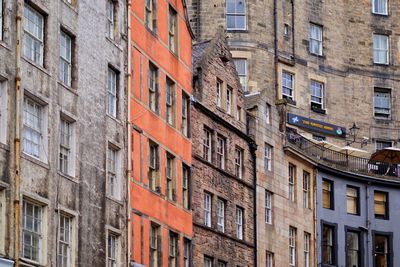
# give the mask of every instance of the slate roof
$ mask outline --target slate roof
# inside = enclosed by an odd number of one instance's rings
[[[199,67],[204,54],[206,51],[211,41],[209,40],[207,41],[206,41],[193,45],[192,52],[193,57],[192,58],[193,74],[196,75],[197,73],[197,68]]]

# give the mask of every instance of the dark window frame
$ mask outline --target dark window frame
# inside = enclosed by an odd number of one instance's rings
[[[330,188],[330,207],[328,208],[323,207],[323,200],[322,202],[322,206],[324,209],[335,210],[335,206],[334,191],[334,181],[327,178],[322,178],[322,182],[326,181],[330,183],[331,187]],[[322,190],[323,190],[323,186],[322,185]],[[322,192],[322,197],[323,195],[323,191]]]
[[[380,220],[389,220],[390,216],[389,201],[389,192],[385,191],[378,190],[374,190],[374,218]],[[375,192],[384,193],[386,195],[385,208],[385,215],[383,217],[379,216],[377,218],[377,215],[375,213]]]
[[[348,251],[347,238],[348,232],[358,233],[359,243],[359,252],[358,261],[359,265],[357,266],[364,266],[365,250],[363,245],[364,243],[363,232],[358,228],[351,227],[349,226],[345,226],[345,251],[346,257],[345,262],[346,260],[346,267],[347,265],[347,255]]]
[[[390,267],[393,267],[393,232],[386,232],[373,230],[371,231],[372,239],[372,255],[373,255],[375,251],[374,247],[375,241],[375,236],[377,235],[386,236],[388,239],[388,265],[386,266]],[[373,259],[373,267],[377,267],[375,264],[375,259]]]
[[[347,214],[352,215],[360,216],[360,187],[355,186],[346,184],[346,210]],[[356,190],[357,194],[356,201],[356,213],[349,213],[347,210],[347,188],[351,188]]]
[[[337,265],[338,253],[337,233],[338,228],[338,224],[336,223],[332,223],[327,221],[321,220],[321,235],[320,233],[321,239],[319,240],[321,247],[321,260],[320,258],[321,263],[321,267],[328,267],[335,266]],[[333,250],[332,254],[333,260],[333,264],[327,264],[323,263],[323,256],[322,251],[323,243],[323,239],[322,234],[323,236],[323,230],[324,226],[330,227],[332,230],[333,231],[332,236]]]

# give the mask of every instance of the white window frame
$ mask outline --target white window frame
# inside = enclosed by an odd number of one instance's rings
[[[178,40],[177,42],[178,34],[178,18],[176,10],[170,5],[169,4],[168,19],[168,29],[169,29],[168,33],[169,41],[168,43],[170,51],[171,51],[176,54],[178,50]]]
[[[306,208],[310,208],[310,181],[311,181],[310,177],[310,173],[303,171],[303,207]]]
[[[226,145],[226,139],[223,137],[219,135],[217,137],[217,167],[223,169],[225,169],[225,163]]]
[[[45,19],[43,15],[35,9],[29,5],[25,3],[24,10],[24,15],[23,24],[24,34],[23,43],[24,41],[23,49],[23,53],[24,57],[38,65],[43,66],[43,62],[44,54],[43,56],[44,48],[44,21]],[[30,45],[28,47],[28,41]]]
[[[248,81],[247,59],[245,58],[235,58],[233,59],[235,66],[236,70],[238,74],[240,82],[242,86],[242,90],[245,92],[249,91],[248,90],[247,79]],[[244,71],[243,73],[239,67],[240,62],[244,64]]]
[[[47,163],[47,157],[48,146],[47,142],[48,138],[47,124],[48,126],[47,109],[47,105],[40,101],[40,102],[32,97],[24,95],[23,108],[23,130],[22,135],[23,139],[22,146],[22,151],[26,154],[39,160]],[[28,120],[26,116],[35,117],[36,125],[33,125],[28,122],[33,120]],[[33,151],[28,149],[28,142],[38,147]],[[37,138],[36,142],[28,139],[33,133]],[[34,111],[31,111],[33,107]]]
[[[312,23],[310,23],[309,48],[310,53],[314,55],[322,56],[323,50],[323,27],[320,25]]]
[[[158,225],[154,223],[150,223],[150,243],[149,262],[149,266],[152,267],[157,267],[158,265],[159,257],[159,253],[162,246],[160,231],[161,231],[161,226]]]
[[[204,257],[204,267],[213,267],[213,259],[209,257],[205,256]]]
[[[390,39],[388,35],[380,34],[373,34],[373,60],[374,64],[378,64],[389,65],[390,60],[389,55],[390,43],[389,45]],[[383,52],[384,54],[385,59],[384,60],[380,60],[380,56],[378,55],[382,54]],[[380,46],[380,44],[383,40],[383,47]]]
[[[166,172],[165,174],[166,180],[166,193],[167,197],[169,200],[176,201],[176,184],[175,186],[176,180],[176,172],[175,157],[171,154],[167,152],[166,155],[166,164],[165,168]]]
[[[119,258],[120,250],[120,234],[111,230],[107,230],[106,245],[106,251],[107,267],[116,267],[120,265],[120,256]]]
[[[191,240],[186,238],[184,238],[183,241],[183,267],[190,267],[191,261]]]
[[[60,130],[59,141],[59,158],[58,163],[59,167],[59,171],[72,177],[75,176],[75,122],[63,115],[60,115],[60,127],[59,132]]]
[[[236,209],[236,236],[239,240],[243,240],[244,238],[243,229],[244,219],[243,221],[244,212],[243,208],[241,208],[237,206]]]
[[[8,81],[6,80],[1,80],[1,77],[0,79],[0,143],[7,144],[8,121]]]
[[[282,87],[281,85],[282,93],[282,98],[286,98],[291,100],[294,101],[294,92],[295,76],[293,73],[283,70],[282,73],[281,77]],[[289,82],[288,76],[289,77],[291,78],[291,83],[290,85],[286,82]],[[284,92],[284,88],[285,89],[290,91],[290,94]]]
[[[228,31],[231,30],[246,30],[247,28],[247,11],[246,0],[227,0],[226,5],[226,26]],[[237,27],[237,23],[236,21],[237,17],[244,17],[244,26],[242,27]],[[235,25],[234,27],[229,27],[228,24],[228,16],[230,16],[234,17]],[[244,12],[238,12],[237,9],[238,2],[244,2]],[[235,11],[231,12],[228,11],[228,2],[234,2],[235,6]]]
[[[273,195],[271,191],[265,190],[265,223],[268,224],[272,224],[272,211]]]
[[[60,35],[60,55],[59,76],[59,80],[65,85],[70,87],[71,86],[72,78],[72,39],[70,35],[65,32],[66,31],[61,30]]]
[[[292,227],[289,227],[289,265],[292,266],[296,266],[296,229]]]
[[[390,119],[391,117],[391,113],[392,107],[391,103],[392,99],[391,94],[391,90],[387,89],[383,89],[375,88],[374,93],[373,99],[374,107],[374,117],[381,119]],[[384,107],[382,104],[383,100],[384,99],[386,94],[389,97],[386,97],[388,102],[388,108]],[[383,98],[382,100],[378,101],[378,96],[379,94],[381,98]],[[381,106],[376,106],[380,104],[381,104]]]
[[[295,195],[296,185],[295,187],[296,181],[296,166],[292,164],[289,164],[288,170],[288,174],[289,180],[288,178],[289,184],[289,199],[291,202],[295,202]]]
[[[315,80],[311,80],[310,83],[310,89],[311,101],[312,105],[313,103],[320,106],[319,108],[324,109],[324,83]],[[318,90],[320,90],[320,95],[318,95]]]
[[[273,257],[274,254],[272,252],[268,252],[267,250],[266,257],[266,267],[272,267],[274,266]]]
[[[108,196],[118,200],[120,200],[121,196],[121,178],[120,171],[121,173],[121,168],[120,163],[121,165],[120,154],[121,154],[120,149],[115,146],[111,144],[109,144],[107,148],[107,156],[106,154],[107,162],[107,192]]]
[[[204,128],[203,131],[203,157],[206,161],[211,162],[212,148],[212,134],[210,130],[206,128]]]
[[[203,202],[204,208],[204,222],[205,226],[210,227],[211,227],[211,221],[212,203],[212,195],[208,193],[204,193],[204,204]]]
[[[223,234],[225,231],[225,203],[222,199],[218,199],[217,202],[217,225],[218,231],[222,232]]]
[[[235,150],[235,176],[240,179],[244,178],[243,177],[243,161],[244,163],[243,154],[243,149],[236,147]]]
[[[189,124],[190,118],[190,97],[186,93],[182,91],[181,110],[181,126],[182,132],[185,137],[189,137],[190,131],[190,122]]]
[[[47,246],[47,234],[46,230],[47,220],[47,209],[46,205],[35,200],[28,198],[30,199],[24,197],[22,201],[21,209],[21,218],[22,222],[21,229],[21,257],[30,261],[44,265],[46,265],[47,259],[47,254],[46,250]],[[28,235],[32,234],[37,236],[38,240],[37,246],[38,246],[37,258],[35,259],[27,257],[24,253],[25,249],[25,241],[27,240],[24,236],[25,232]],[[26,210],[27,206],[25,205],[30,205],[35,208],[36,208],[40,218],[35,220],[39,220],[38,221],[37,231],[27,228],[26,215],[27,217]]]
[[[115,4],[113,0],[107,0],[106,6],[107,20],[107,33],[109,38],[113,40],[115,37]]]
[[[75,221],[75,217],[62,211],[58,211],[58,225],[57,248],[57,267],[69,267],[74,266],[74,251]],[[68,230],[65,226],[68,219],[69,221]],[[62,262],[62,258],[66,258],[66,262],[65,265],[63,260]],[[66,247],[66,251],[63,250],[62,247]],[[66,255],[63,255],[65,251]],[[66,239],[66,235],[68,236]]]
[[[387,147],[392,147],[393,145],[393,141],[387,140],[375,140],[375,151],[380,150]],[[390,146],[385,146],[389,144],[390,142]],[[386,145],[384,145],[382,146],[383,143],[384,144]],[[380,144],[382,144],[381,145],[377,145]]]
[[[190,167],[183,163],[182,164],[182,204],[185,209],[189,209],[190,207],[190,176],[191,178],[190,171]]]
[[[179,248],[179,236],[177,233],[170,231],[169,230],[168,249],[168,267],[176,267],[178,266],[179,258],[179,252],[178,254]]]
[[[157,28],[157,21],[156,6],[155,1],[157,0],[145,0],[145,26],[151,30],[151,31],[156,32]]]
[[[272,153],[273,147],[270,145],[266,143],[265,142],[264,155],[264,170],[269,172],[272,171]]]
[[[309,233],[305,232],[304,233],[304,267],[310,267],[310,247],[311,235]]]
[[[271,105],[267,103],[266,104],[265,108],[266,106],[265,112],[266,124],[271,124]]]
[[[232,110],[233,98],[233,89],[231,87],[227,86],[226,93],[226,112],[229,114],[231,114]]]
[[[384,15],[388,15],[388,0],[372,0],[372,12],[373,14]],[[383,11],[377,9],[376,7],[380,5],[379,4],[378,2],[383,2]]]
[[[222,108],[222,98],[223,86],[223,82],[218,79],[217,78],[216,87],[216,103],[218,107]]]
[[[107,112],[111,117],[117,118],[118,108],[118,73],[114,70],[108,66],[107,79],[108,99],[108,103]]]
[[[166,120],[171,126],[175,125],[175,84],[171,79],[167,77],[166,80]]]

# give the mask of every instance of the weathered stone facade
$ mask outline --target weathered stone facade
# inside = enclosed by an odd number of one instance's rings
[[[71,266],[105,266],[110,255],[106,247],[111,234],[115,238],[117,266],[127,266],[127,250],[126,233],[127,229],[126,184],[124,171],[126,167],[125,147],[126,125],[126,111],[125,84],[127,41],[125,37],[127,21],[126,0],[113,1],[113,36],[107,37],[107,1],[73,1],[35,0],[30,1],[4,0],[3,5],[3,38],[0,42],[0,79],[2,86],[1,98],[6,97],[1,115],[0,129],[6,129],[6,134],[0,144],[0,257],[16,260],[15,244],[20,244],[20,266],[61,266],[59,254],[61,250],[58,240],[63,237],[67,247],[63,253]],[[26,8],[43,19],[43,64],[29,60],[23,47],[27,45],[25,29],[29,15]],[[59,78],[61,31],[71,38],[71,68],[72,82],[66,86]],[[38,116],[37,129],[40,133],[38,155],[26,145],[28,138],[26,129],[32,122],[27,119],[29,111]],[[69,122],[67,154],[69,159],[67,169],[62,170],[60,166],[60,138],[61,121]],[[108,72],[110,67],[116,75],[116,116],[108,114],[109,84]],[[107,181],[111,171],[108,154],[109,147],[117,153],[114,165],[118,181],[114,184],[119,196],[110,195],[110,185]],[[32,241],[33,254],[23,248],[23,234],[29,229],[33,232],[32,236],[39,236],[40,242]],[[15,202],[20,204],[21,223],[15,221]],[[16,165],[19,160],[21,164],[20,177],[20,188],[16,183]],[[16,104],[16,83],[20,80],[21,100]],[[27,221],[30,215],[38,219],[38,226],[34,228]],[[22,58],[17,58],[17,38],[21,39]],[[18,17],[22,17],[21,33],[18,38],[17,23]],[[20,240],[16,240],[15,230],[18,225],[21,230]],[[17,154],[15,144],[21,141],[21,154]],[[15,133],[19,126],[21,137],[20,141]],[[19,78],[16,71],[19,67],[22,73]],[[16,113],[17,108],[21,111],[19,119]],[[61,223],[61,215],[67,219]],[[29,109],[33,102],[36,108]],[[36,208],[37,214],[30,213]],[[41,21],[35,21],[39,26]]]
[[[386,141],[396,146],[399,136],[399,115],[396,101],[399,96],[395,89],[398,85],[398,26],[394,21],[399,12],[398,3],[388,1],[388,15],[373,14],[372,1],[337,1],[333,2],[311,1],[268,1],[245,1],[246,8],[245,17],[246,25],[244,30],[227,30],[228,42],[233,57],[247,59],[247,82],[249,94],[246,98],[246,105],[257,119],[251,126],[250,132],[255,138],[258,146],[257,155],[257,192],[258,262],[260,266],[265,266],[265,250],[275,253],[275,266],[288,266],[288,225],[296,226],[298,230],[307,229],[307,223],[312,217],[295,222],[294,217],[286,213],[290,205],[287,199],[288,177],[287,165],[290,160],[282,151],[284,144],[284,137],[281,132],[285,130],[286,112],[350,128],[354,121],[360,129],[357,140],[361,142],[361,137],[365,137],[366,145],[362,148],[372,151],[381,145],[375,141]],[[226,14],[227,8],[225,0],[211,1],[191,0],[189,6],[192,26],[199,42],[212,37],[218,27],[227,27]],[[373,64],[373,34],[387,35],[389,40],[389,64]],[[388,93],[390,97],[390,115],[385,120],[374,115],[374,93],[375,89]],[[282,97],[282,71],[287,71],[294,76],[294,104],[276,105]],[[272,228],[266,225],[263,219],[264,190],[272,191],[276,198],[273,208],[276,214]],[[322,27],[322,55],[310,54],[310,31],[311,23]],[[316,81],[323,84],[322,110],[311,109],[311,81]],[[264,148],[265,142],[273,147],[273,171],[264,171]],[[327,141],[343,146],[346,144],[344,138],[325,136]],[[266,238],[264,232],[272,232],[275,239]],[[266,104],[271,105],[271,112],[266,117]],[[312,132],[304,134],[311,137]],[[352,145],[360,147],[360,143]],[[314,132],[317,136],[322,134]]]
[[[225,37],[223,32],[219,32],[217,38],[193,46],[194,90],[194,97],[191,114],[193,149],[192,182],[193,186],[192,194],[194,231],[193,242],[193,260],[194,266],[203,266],[207,257],[215,264],[227,264],[217,266],[254,266],[255,257],[254,180],[254,165],[255,147],[253,141],[246,135],[246,113],[244,109],[244,98],[243,93],[232,58],[227,46]],[[223,138],[224,167],[218,166],[218,155],[221,147],[217,137]],[[238,207],[242,210],[243,237],[239,235],[237,212]],[[205,199],[206,193],[211,197],[209,207],[206,206]],[[210,153],[205,152],[205,141],[209,145]],[[210,212],[210,219],[207,224],[206,209]],[[209,133],[210,140],[206,141],[205,130]],[[238,168],[235,162],[239,157],[241,162]],[[217,83],[221,84],[218,98]],[[232,92],[230,99],[227,95],[228,89]],[[238,157],[237,150],[241,153]]]

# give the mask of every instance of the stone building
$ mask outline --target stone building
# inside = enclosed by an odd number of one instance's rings
[[[0,192],[0,266],[52,266],[127,266],[127,248],[126,235],[127,229],[126,182],[124,172],[126,168],[125,146],[126,126],[126,110],[125,83],[127,43],[127,18],[126,1],[32,0],[0,0]]]
[[[193,258],[194,266],[254,266],[255,258],[255,185],[255,144],[246,131],[246,113],[244,105],[244,96],[231,54],[226,43],[225,35],[222,29],[212,40],[197,43],[193,46],[194,96],[191,115],[192,123],[193,156],[192,179],[193,188],[192,192],[194,233],[193,240]]]
[[[191,266],[192,213],[190,200],[192,151],[190,113],[190,100],[192,93],[192,34],[188,25],[185,1],[151,0],[134,1],[130,9],[131,19],[130,72],[132,76],[130,95],[129,130],[131,163],[129,188],[131,197],[129,202],[130,226],[130,256],[131,266],[148,266],[152,267],[165,266],[175,267],[182,266]]]
[[[322,139],[342,147],[349,142],[350,127],[355,123],[359,130],[352,145],[371,151],[388,146],[396,146],[399,138],[399,113],[396,100],[400,94],[395,90],[398,85],[398,33],[400,29],[395,21],[399,11],[399,4],[393,1],[381,0],[366,1],[344,0],[331,2],[323,1],[297,1],[287,0],[281,1],[217,0],[213,1],[191,0],[189,4],[191,21],[198,42],[210,39],[218,27],[223,26],[227,30],[228,43],[244,88],[248,93],[246,97],[246,106],[257,119],[251,126],[250,133],[254,136],[258,146],[257,155],[257,197],[258,263],[263,267],[266,263],[266,250],[275,253],[275,266],[289,266],[288,244],[289,226],[292,225],[299,230],[307,226],[302,223],[294,224],[293,217],[285,212],[290,207],[289,194],[289,174],[287,165],[289,161],[283,151],[286,136],[282,134],[285,130],[288,113],[308,119],[319,125],[326,123],[336,126],[341,134],[330,133],[317,128],[292,126],[311,138]],[[264,212],[262,207],[265,200],[265,189],[274,193],[275,224],[271,227],[262,220]],[[270,157],[273,162],[271,169],[265,163]],[[267,232],[276,236],[273,243]]]

